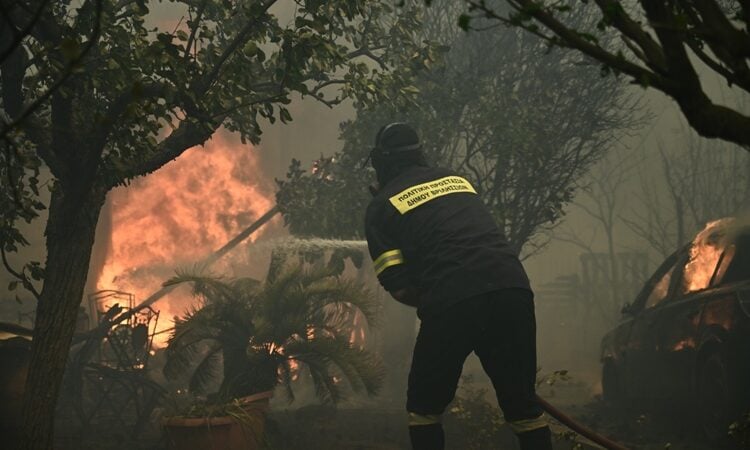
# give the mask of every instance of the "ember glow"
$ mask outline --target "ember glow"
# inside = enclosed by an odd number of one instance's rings
[[[695,349],[696,345],[695,339],[691,337],[687,337],[678,341],[678,342],[673,345],[671,351],[678,352],[686,350],[691,350]]]
[[[243,145],[224,133],[218,133],[203,147],[194,147],[153,174],[135,180],[130,186],[117,188],[110,193],[111,229],[105,258],[96,285],[97,289],[114,289],[134,294],[137,303],[159,289],[164,281],[174,275],[177,268],[189,269],[220,247],[273,206],[273,190],[266,180],[261,180],[256,153],[250,146]],[[172,317],[182,313],[193,300],[188,293],[177,290],[155,304],[155,308],[161,311],[159,331],[172,327]],[[229,268],[226,261],[213,271],[224,274]],[[162,346],[168,334],[161,334],[154,340]],[[263,228],[247,240],[256,240]],[[243,250],[239,249],[233,253],[241,254]]]

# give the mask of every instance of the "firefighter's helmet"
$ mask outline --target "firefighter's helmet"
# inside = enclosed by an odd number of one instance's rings
[[[395,122],[382,127],[376,135],[374,152],[386,157],[400,153],[405,152],[420,150],[422,146],[416,131],[408,124],[401,122]]]

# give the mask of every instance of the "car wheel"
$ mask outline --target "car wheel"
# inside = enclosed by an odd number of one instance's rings
[[[622,388],[620,384],[620,380],[616,365],[611,360],[604,363],[602,370],[602,396],[605,403],[612,406],[622,406],[623,400]]]
[[[699,369],[697,380],[697,415],[704,434],[708,439],[718,440],[726,437],[733,417],[733,406],[734,402],[733,391],[731,387],[728,368],[724,360],[719,353],[714,353],[705,359]]]

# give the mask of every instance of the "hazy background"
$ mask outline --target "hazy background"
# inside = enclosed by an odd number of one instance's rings
[[[606,252],[607,241],[600,224],[586,211],[596,205],[585,191],[579,191],[576,201],[566,208],[567,213],[556,230],[549,235],[549,244],[544,250],[527,258],[524,262],[537,294],[537,305],[540,365],[543,372],[569,368],[595,392],[598,380],[597,350],[600,337],[615,321],[594,314],[584,323],[585,311],[559,298],[559,288],[549,286],[559,277],[577,274],[580,269],[580,258],[583,251]],[[272,204],[276,178],[283,178],[292,157],[301,160],[304,167],[310,167],[314,159],[340,150],[339,123],[353,117],[354,109],[348,103],[331,110],[315,100],[297,100],[289,106],[294,120],[289,124],[265,124],[261,143],[258,147],[244,146],[228,135],[222,144],[242,167],[245,184],[219,185],[236,192],[245,188],[253,194],[244,200],[256,203],[246,208],[240,225],[248,224]],[[623,164],[633,167],[618,190],[614,229],[617,250],[644,252],[648,258],[648,274],[661,262],[662,255],[627,226],[622,218],[634,217],[643,212],[644,180],[659,180],[663,177],[659,149],[680,149],[686,147],[689,139],[701,141],[687,126],[673,101],[657,91],[631,87],[635,95],[641,95],[650,117],[645,125],[621,140],[591,173],[596,173],[609,166]],[[6,287],[11,278],[3,271],[0,275],[0,320],[29,324],[29,312],[33,310],[32,298],[21,291],[9,292]],[[245,246],[238,249],[229,260],[217,269],[232,272],[246,271],[261,278],[270,247]],[[111,243],[111,218],[121,206],[112,197],[127,197],[127,192],[112,193],[102,218],[95,248],[91,277],[97,276]],[[43,215],[25,231],[31,245],[12,258],[13,265],[28,259],[44,260],[43,228],[47,216]],[[745,99],[711,75],[705,75],[706,90],[715,98],[724,98],[727,103],[740,103]],[[257,235],[259,243],[286,235],[281,218],[277,218]],[[413,332],[409,327],[413,312],[397,306],[391,306],[389,314],[406,315],[399,327],[404,327],[404,348],[409,348]],[[149,272],[151,290],[172,273],[174,266],[162,265]],[[704,142],[703,145],[715,145],[718,151],[738,153],[750,170],[746,151],[726,143]],[[168,299],[162,304],[166,313],[161,321],[166,326],[170,314],[179,314],[182,304],[176,300],[167,308]],[[173,243],[186,247],[194,246],[195,235],[172,235]],[[215,240],[203,243],[202,251],[219,247],[222,235]],[[216,215],[225,214],[217,204],[193,204],[205,210],[216,207]],[[669,195],[663,183],[655,183],[652,189],[664,189],[657,194]],[[746,183],[746,180],[717,179],[716,183]],[[126,190],[145,189],[142,182],[137,181]],[[136,246],[142,233],[135,232],[129,238]],[[469,361],[467,372],[478,371],[476,363]],[[186,255],[177,265],[189,264],[190,258]],[[176,179],[187,169],[178,169],[172,176]],[[89,280],[89,293],[98,287]],[[179,159],[158,172],[168,171]],[[365,190],[369,180],[363,180],[361,188]],[[215,150],[210,144],[205,151],[209,153]],[[381,291],[382,301],[391,302]],[[383,333],[396,333],[399,329],[390,329]],[[370,277],[368,282],[375,287],[374,279]],[[171,11],[156,12],[167,16]],[[240,194],[234,201],[243,201]],[[187,152],[181,159],[191,157]],[[18,295],[20,302],[12,300]]]

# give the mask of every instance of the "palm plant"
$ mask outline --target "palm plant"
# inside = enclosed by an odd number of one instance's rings
[[[191,274],[179,274],[167,284],[190,283],[196,296],[201,297],[201,304],[175,320],[175,326],[166,350],[165,376],[171,380],[190,374],[189,389],[195,392],[204,392],[219,373],[219,369],[223,364],[223,376],[218,393],[220,399],[232,399],[270,390],[281,383],[292,401],[294,397],[292,382],[295,373],[303,368],[307,369],[319,398],[336,403],[343,397],[342,380],[346,380],[354,391],[363,391],[370,395],[376,394],[382,383],[384,369],[376,355],[350,342],[352,318],[360,313],[370,326],[376,322],[378,306],[363,285],[339,277],[327,269],[311,269],[298,265],[288,266],[281,270],[271,270],[264,283],[248,278],[228,280]]]

